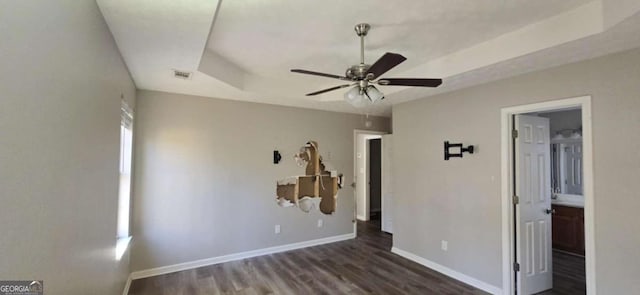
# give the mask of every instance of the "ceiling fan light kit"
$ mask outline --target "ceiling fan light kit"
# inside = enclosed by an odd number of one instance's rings
[[[369,85],[364,88],[359,86],[355,86],[345,93],[344,97],[346,101],[352,105],[357,108],[365,107],[370,103],[376,103],[376,102],[384,99],[384,94],[378,90],[375,86]]]
[[[344,96],[345,101],[358,108],[367,106],[369,104],[375,103],[384,99],[384,94],[371,84],[376,84],[384,86],[403,86],[426,87],[437,87],[442,83],[441,79],[399,78],[378,78],[382,75],[406,60],[406,58],[400,54],[387,52],[372,65],[365,64],[364,57],[364,38],[368,33],[371,28],[369,24],[362,23],[355,26],[355,32],[360,38],[360,45],[361,53],[360,63],[349,67],[346,71],[344,76],[323,73],[299,69],[292,69],[291,71],[296,73],[305,74],[337,79],[352,82],[349,84],[345,84],[313,92],[307,94],[307,96],[313,96],[340,89],[353,86]]]
[[[363,94],[363,93],[359,87],[355,86],[345,93],[344,98],[346,102],[357,108],[359,108],[366,107],[368,103]]]

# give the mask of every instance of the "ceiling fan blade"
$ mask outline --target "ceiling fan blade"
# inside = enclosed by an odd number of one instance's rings
[[[380,76],[401,63],[407,59],[400,54],[387,52],[372,65],[369,69],[367,75],[373,75],[373,79],[380,77]]]
[[[432,79],[410,78],[390,78],[384,79],[385,78],[378,80],[377,84],[387,86],[406,86],[429,87],[437,87],[442,84],[442,79]]]
[[[323,73],[305,70],[299,69],[292,69],[291,72],[303,74],[313,75],[325,77],[329,78],[333,78],[343,80],[350,80],[346,77],[337,75]]]
[[[346,84],[342,85],[329,88],[314,92],[306,94],[306,96],[312,96],[328,92],[351,86],[351,84]]]

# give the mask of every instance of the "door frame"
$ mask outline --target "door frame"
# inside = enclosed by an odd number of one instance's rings
[[[382,139],[382,135],[388,134],[388,132],[377,131],[357,129],[354,129],[353,142],[353,179],[352,183],[356,184],[353,191],[354,206],[353,225],[353,231],[354,235],[357,235],[358,205],[358,185],[361,181],[356,182],[358,173],[357,157],[358,139],[359,135],[371,136],[370,140],[371,139],[378,138]],[[365,198],[365,219],[369,220],[368,219],[368,200],[369,199]],[[363,154],[363,158],[369,157],[366,153],[367,147],[365,147],[365,154]],[[368,176],[368,167],[365,167],[365,172]],[[384,201],[383,197],[385,196],[381,195],[381,202]],[[381,190],[383,189],[383,185],[381,182]],[[365,192],[366,195],[366,189]]]
[[[502,260],[503,294],[514,294],[519,285],[515,284],[515,274],[513,267],[516,261],[514,250],[515,246],[514,227],[514,218],[513,198],[514,192],[513,181],[513,162],[514,152],[512,144],[512,135],[513,123],[511,119],[513,115],[545,111],[575,108],[581,108],[583,148],[583,193],[585,201],[584,206],[585,238],[586,290],[589,295],[596,294],[595,272],[596,268],[595,258],[594,203],[594,182],[592,129],[591,96],[576,97],[523,105],[501,108],[501,176],[502,230]]]
[[[385,140],[383,135],[381,138],[381,183],[380,187],[381,191],[381,231],[391,234],[393,233],[393,226],[391,226],[391,230],[389,231],[385,224],[386,219],[384,218],[387,213],[388,215],[391,208],[385,208],[385,201],[384,203],[385,197],[385,179],[389,178],[392,173],[385,173],[385,146],[391,144],[388,142],[392,142],[393,139]],[[386,161],[390,167],[394,166],[388,162],[391,155],[388,156],[390,157],[386,159]],[[393,134],[391,133],[386,134],[386,136],[390,136]],[[389,186],[393,189],[391,183]],[[393,218],[393,215],[390,216]]]

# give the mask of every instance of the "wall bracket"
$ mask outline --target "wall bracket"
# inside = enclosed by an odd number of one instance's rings
[[[462,158],[463,157],[463,153],[468,152],[469,154],[473,154],[474,152],[474,146],[470,145],[466,147],[464,147],[462,143],[449,143],[449,141],[445,141],[444,144],[444,160],[448,160],[453,157],[458,157]],[[459,148],[459,152],[457,153],[451,153],[450,150],[452,148]]]
[[[279,151],[278,150],[274,150],[273,153],[273,162],[274,164],[278,164],[281,161],[282,157]]]

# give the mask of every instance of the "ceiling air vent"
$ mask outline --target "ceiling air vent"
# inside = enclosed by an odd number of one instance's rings
[[[181,79],[190,79],[192,74],[191,72],[176,70],[174,70],[174,77]]]

